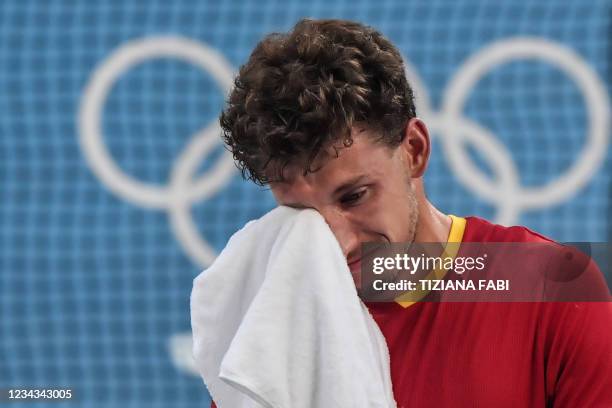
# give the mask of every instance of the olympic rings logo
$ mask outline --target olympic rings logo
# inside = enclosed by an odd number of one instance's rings
[[[483,48],[464,62],[451,79],[444,93],[440,111],[433,110],[425,85],[412,65],[406,60],[406,73],[416,95],[417,110],[432,132],[440,137],[446,159],[460,182],[479,197],[495,205],[498,210],[496,221],[503,224],[513,224],[523,210],[542,208],[559,203],[571,196],[595,174],[605,158],[609,139],[610,103],[605,87],[595,72],[572,50],[548,40],[530,37],[504,39]],[[200,235],[190,214],[191,204],[210,197],[226,185],[235,173],[235,167],[230,153],[225,151],[208,172],[195,181],[193,176],[202,160],[220,143],[220,129],[216,120],[197,132],[173,164],[168,185],[162,186],[145,183],[134,179],[119,168],[107,150],[101,129],[103,107],[110,90],[119,77],[136,65],[155,58],[176,58],[195,65],[212,75],[224,93],[228,93],[232,85],[234,69],[219,52],[200,42],[180,37],[165,36],[134,40],[120,47],[96,68],[85,89],[78,114],[79,143],[90,168],[105,186],[118,196],[136,205],[168,211],[173,231],[188,255],[202,266],[209,265],[216,258],[213,249]],[[517,59],[541,60],[557,67],[574,80],[583,94],[588,112],[589,124],[586,143],[572,167],[557,179],[544,186],[527,188],[520,185],[518,171],[507,149],[486,129],[461,114],[471,90],[480,78],[496,67]],[[173,335],[170,340],[170,354],[178,367],[197,375],[191,355],[191,333]],[[492,180],[473,164],[464,148],[467,142],[482,150],[497,179]]]
[[[511,224],[516,221],[522,210],[552,206],[570,197],[590,179],[605,159],[609,139],[610,115],[610,103],[604,85],[593,70],[573,51],[563,46],[544,39],[526,37],[501,40],[480,50],[466,61],[455,73],[445,90],[441,109],[436,112],[431,105],[427,89],[413,66],[406,60],[406,73],[416,95],[417,110],[434,134],[440,135],[446,159],[460,182],[479,197],[495,205],[498,209],[496,221],[503,224]],[[134,66],[153,58],[176,58],[193,64],[210,73],[225,93],[230,92],[234,70],[221,54],[202,43],[179,37],[153,37],[130,42],[117,50],[98,66],[85,89],[78,119],[81,148],[93,172],[112,192],[126,200],[146,208],[162,208],[168,210],[173,231],[188,255],[202,266],[211,264],[216,254],[198,232],[190,214],[190,205],[211,196],[225,185],[233,175],[234,167],[231,155],[226,151],[210,170],[198,180],[193,180],[193,175],[199,164],[220,141],[218,124],[216,120],[195,134],[173,165],[169,184],[165,187],[143,183],[126,174],[117,166],[105,146],[101,130],[103,106],[110,90],[119,77]],[[470,91],[481,77],[496,67],[516,59],[529,59],[542,60],[559,68],[575,81],[584,96],[588,112],[589,124],[586,144],[571,168],[557,179],[545,186],[527,188],[519,185],[519,173],[506,147],[486,129],[461,114]],[[474,165],[464,148],[467,142],[482,150],[497,179],[492,180]]]

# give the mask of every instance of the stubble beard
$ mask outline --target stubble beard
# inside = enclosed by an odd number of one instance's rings
[[[408,237],[407,241],[401,243],[401,247],[402,246],[405,253],[410,253],[410,250],[415,240],[419,217],[419,212],[418,203],[414,189],[412,185],[408,179],[406,183],[407,188],[408,198],[408,221],[407,225],[408,233]],[[399,271],[395,271],[391,276],[390,281],[396,281],[398,278]]]
[[[401,245],[406,253],[409,253],[411,247],[414,242],[418,225],[419,213],[418,203],[414,189],[408,180],[406,184],[408,191],[407,203],[408,219],[406,227],[408,232],[407,237],[408,238],[405,242],[395,243]],[[362,297],[369,297],[368,300],[373,301],[394,301],[394,296],[388,298],[386,293],[381,296],[366,288],[358,288],[358,294]],[[399,271],[390,271],[383,280],[386,282],[396,282],[399,278]],[[389,244],[395,244],[390,242]]]
[[[418,203],[414,189],[411,183],[407,183],[408,191],[408,207],[409,214],[408,225],[408,236],[409,238],[407,242],[411,244],[414,242],[418,225],[419,213]]]

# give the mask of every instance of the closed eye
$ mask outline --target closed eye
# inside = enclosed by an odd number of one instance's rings
[[[366,193],[367,191],[366,187],[361,189],[342,196],[340,199],[340,201],[343,205],[350,206],[356,205],[360,203],[360,202]]]

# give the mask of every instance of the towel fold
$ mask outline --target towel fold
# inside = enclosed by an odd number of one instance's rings
[[[297,210],[287,207],[278,207],[258,220],[250,222],[233,236],[211,267],[195,278],[191,299],[191,321],[193,333],[193,352],[196,365],[218,408],[272,407],[287,408],[348,407],[352,408],[395,407],[390,379],[388,350],[383,336],[367,309],[358,297],[354,283],[338,242],[320,214],[314,210]]]

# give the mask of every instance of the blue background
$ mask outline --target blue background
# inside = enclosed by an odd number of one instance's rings
[[[216,49],[236,70],[266,32],[288,30],[300,17],[336,17],[356,20],[375,26],[391,39],[421,75],[437,111],[450,78],[466,59],[496,40],[528,35],[548,39],[572,49],[595,71],[609,96],[611,83],[611,1],[364,1],[197,1],[2,1],[0,7],[0,386],[65,386],[73,389],[79,401],[65,406],[94,407],[203,407],[210,401],[201,380],[172,359],[170,340],[176,334],[189,334],[189,296],[192,280],[205,265],[187,253],[173,233],[166,210],[140,206],[111,191],[93,172],[79,144],[77,117],[84,89],[94,70],[116,49],[134,39],[171,34],[196,40]],[[159,58],[142,63],[125,73],[113,86],[104,107],[102,126],[105,144],[120,168],[138,181],[166,185],[173,163],[197,130],[217,119],[225,96],[210,74],[182,60]],[[584,144],[588,118],[583,98],[575,83],[555,66],[536,60],[518,60],[493,69],[476,84],[468,99],[463,114],[486,128],[506,146],[519,171],[522,185],[537,187],[553,180],[570,167]],[[517,222],[562,241],[609,241],[612,234],[610,144],[605,159],[592,177],[569,198],[550,207],[522,212]],[[268,190],[242,181],[237,173],[209,198],[194,204],[190,210],[200,234],[216,252],[222,249],[230,235],[251,219],[260,216],[275,205]],[[456,178],[436,141],[426,180],[427,193],[433,203],[445,212],[494,218],[496,206],[477,197]],[[474,148],[472,157],[485,174],[494,174]],[[220,154],[221,146],[199,166],[204,174]]]

